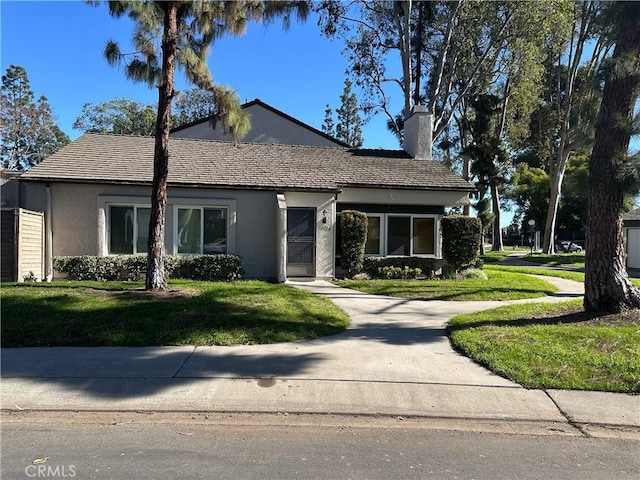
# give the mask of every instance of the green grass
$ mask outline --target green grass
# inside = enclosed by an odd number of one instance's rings
[[[521,267],[501,265],[485,265],[484,270],[488,272],[491,271],[496,271],[513,272],[534,275],[562,278],[579,282],[584,283],[585,273],[567,270],[548,269],[541,267]],[[630,281],[636,286],[640,288],[640,278],[630,278]]]
[[[537,253],[531,255],[526,255],[523,260],[533,263],[541,264],[547,266],[560,266],[576,268],[584,268],[585,264],[585,253],[567,253],[552,255]]]
[[[633,393],[640,393],[640,323],[616,324],[595,324],[575,322],[575,316],[564,316],[568,308],[573,310],[581,304],[581,299],[559,304],[524,304],[508,306],[484,312],[454,317],[448,324],[448,333],[454,346],[479,363],[499,374],[529,388],[581,389]]]
[[[349,324],[348,315],[326,299],[289,286],[253,281],[227,283],[176,281],[169,284],[172,294],[154,294],[143,291],[142,284],[82,282],[55,282],[48,284],[3,284],[0,293],[2,313],[1,341],[2,347],[47,346],[106,346],[215,345],[256,344],[294,341],[331,335],[343,331]]]
[[[485,254],[481,256],[482,260],[486,263],[495,263],[501,261],[505,257],[515,253],[529,252],[531,250],[528,248],[521,248],[511,249],[510,247],[506,247],[505,251],[492,251],[488,250]]]
[[[523,267],[517,266],[497,265],[491,264],[483,267],[486,272],[495,271],[518,273],[530,275],[539,275],[560,278],[577,281],[583,283],[584,281],[584,273],[574,271],[564,270],[546,269],[542,267]]]
[[[450,280],[347,280],[341,281],[339,285],[345,287],[373,294],[404,298],[427,300],[471,300],[475,301],[498,300],[509,300],[540,297],[555,293],[557,289],[548,283],[540,279],[518,273],[496,270],[487,270],[488,280],[480,279]]]

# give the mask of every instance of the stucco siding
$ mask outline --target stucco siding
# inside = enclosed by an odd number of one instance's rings
[[[244,111],[250,115],[252,127],[248,133],[241,142],[315,146],[324,147],[336,147],[337,143],[325,137],[258,104],[247,106]],[[231,135],[225,134],[220,125],[213,129],[208,121],[197,123],[171,133],[170,137],[227,141],[233,141]]]
[[[337,202],[342,203],[357,203],[372,204],[395,205],[420,205],[447,206],[462,205],[469,202],[468,193],[457,191],[410,190],[394,189],[387,188],[383,189],[367,188],[344,188],[338,196]]]
[[[169,188],[166,213],[165,234],[165,252],[174,254],[175,205],[190,205],[195,206],[220,205],[229,206],[229,234],[228,252],[240,255],[248,278],[276,278],[276,229],[274,220],[277,206],[274,192],[254,191],[221,190],[198,188]],[[143,206],[150,206],[150,187],[107,185],[55,184],[51,187],[53,256],[108,255],[108,204],[133,204]],[[26,190],[30,206],[46,212],[46,192],[44,183],[26,183]]]

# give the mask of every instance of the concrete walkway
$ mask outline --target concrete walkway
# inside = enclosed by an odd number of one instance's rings
[[[588,428],[592,434],[598,426],[610,426],[640,432],[640,396],[594,392],[528,390],[485,369],[453,350],[446,335],[445,322],[454,315],[482,310],[515,302],[461,302],[408,300],[371,295],[338,287],[323,281],[296,281],[290,285],[328,297],[350,315],[353,324],[341,334],[316,340],[292,343],[228,347],[86,348],[77,347],[2,349],[2,408],[7,410],[273,412],[360,414],[537,422],[554,425],[559,429]],[[560,288],[557,295],[543,300],[556,301],[582,295],[581,284],[556,278],[545,278]]]

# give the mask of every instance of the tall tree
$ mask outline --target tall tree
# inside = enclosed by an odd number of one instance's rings
[[[363,145],[362,129],[362,120],[359,114],[359,108],[356,95],[351,91],[352,83],[349,79],[345,79],[345,85],[343,93],[340,98],[341,102],[341,106],[336,111],[337,118],[336,133],[336,137],[350,146],[354,148],[359,148]]]
[[[108,1],[109,14],[117,18],[127,15],[135,24],[133,40],[136,51],[131,55],[123,54],[117,42],[110,40],[105,48],[105,56],[111,65],[125,64],[125,73],[130,79],[158,87],[158,103],[156,124],[150,222],[148,240],[147,270],[145,286],[147,290],[166,290],[163,253],[169,150],[169,134],[171,127],[171,113],[172,101],[175,95],[174,80],[176,67],[182,67],[187,78],[200,88],[215,93],[220,122],[236,138],[240,138],[248,131],[249,123],[234,92],[221,87],[213,82],[206,60],[212,43],[225,35],[239,35],[245,32],[247,22],[261,20],[267,23],[279,16],[283,16],[283,27],[288,26],[291,14],[297,14],[298,19],[305,19],[308,7],[306,2],[228,1],[128,1]]]
[[[116,99],[95,104],[89,102],[84,104],[80,115],[76,119],[72,127],[87,132],[101,133],[124,134],[146,136],[152,136],[155,132],[155,123],[157,114],[155,106],[123,98]]]
[[[0,118],[1,143],[0,152],[0,163],[3,168],[19,171],[27,170],[58,150],[68,143],[70,139],[55,123],[55,117],[46,97],[42,96],[35,100],[33,91],[31,90],[26,70],[22,66],[10,65],[2,77],[2,86]]]
[[[549,156],[550,199],[545,223],[543,249],[545,253],[554,254],[557,218],[564,176],[571,153],[591,139],[589,134],[594,124],[594,100],[598,97],[593,76],[610,47],[601,27],[601,16],[605,3],[593,0],[584,0],[574,3],[572,31],[567,44],[561,44],[564,51],[551,52],[555,58],[555,65],[548,73],[551,81],[549,85],[547,103],[558,122],[557,131],[553,136],[553,147]],[[594,43],[590,57],[584,60],[584,52],[589,42]]]
[[[629,308],[640,308],[640,290],[629,281],[624,262],[622,210],[627,192],[623,179],[629,160],[628,151],[632,127],[633,111],[640,94],[640,10],[636,2],[611,2],[607,9],[608,22],[614,29],[615,48],[607,72],[600,111],[596,123],[593,149],[589,164],[587,233],[588,241],[585,266],[585,291],[584,306],[587,311],[617,312]]]
[[[331,136],[335,136],[335,127],[333,117],[333,111],[327,103],[325,111],[325,116],[322,127],[322,131],[326,134]]]

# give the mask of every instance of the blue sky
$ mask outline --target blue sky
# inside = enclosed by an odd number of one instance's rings
[[[1,26],[1,67],[3,74],[11,63],[26,68],[32,90],[36,96],[45,95],[58,118],[58,124],[73,140],[83,132],[71,129],[85,102],[98,103],[121,97],[147,103],[157,103],[157,90],[127,80],[120,68],[108,66],[102,54],[106,40],[118,40],[125,51],[133,30],[132,23],[126,18],[114,19],[109,16],[105,5],[93,7],[78,1],[61,2],[57,1],[32,2],[3,0],[0,4]],[[277,23],[267,27],[252,23],[244,36],[223,38],[214,45],[208,61],[215,82],[234,88],[242,102],[258,98],[278,109],[320,130],[324,119],[326,103],[335,110],[344,87],[346,61],[342,55],[342,43],[322,37],[315,17],[310,17],[305,24],[293,22],[289,31],[284,32]],[[363,130],[365,146],[372,148],[399,148],[397,140],[386,130],[384,118],[380,115],[368,123]],[[177,89],[192,88],[180,73],[177,83]]]

